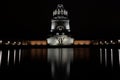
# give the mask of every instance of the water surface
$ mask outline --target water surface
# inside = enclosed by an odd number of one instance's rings
[[[25,48],[1,49],[0,52],[0,70],[1,76],[7,76],[2,78],[6,78],[8,75],[10,79],[15,79],[19,78],[24,79],[24,78],[29,79],[49,80],[79,80],[81,79],[86,80],[95,79],[93,80],[100,79],[115,79],[119,78],[120,68],[120,48],[113,48],[103,47],[105,48],[99,47],[80,47],[78,48]]]

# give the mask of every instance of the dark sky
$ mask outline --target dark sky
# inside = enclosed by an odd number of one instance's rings
[[[9,1],[1,2],[0,3],[1,4],[0,11],[0,39],[45,39],[47,36],[51,24],[52,12],[56,7],[60,0],[31,0],[33,1],[27,0],[7,0]],[[71,34],[77,39],[95,39],[120,38],[120,28],[119,30],[120,24],[120,2],[118,2],[118,0],[107,1],[103,0],[63,0],[64,1],[61,0],[64,5],[65,8],[69,11],[69,15],[71,28]]]

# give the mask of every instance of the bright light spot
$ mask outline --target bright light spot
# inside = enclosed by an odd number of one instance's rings
[[[112,39],[110,42],[113,43]]]
[[[107,41],[104,42],[107,43]]]
[[[7,42],[10,43],[10,41]]]
[[[101,40],[100,43],[101,44],[103,44]]]
[[[120,40],[118,40],[118,43],[120,43]]]
[[[0,43],[2,43],[2,40],[0,40]]]
[[[8,42],[4,44],[8,45],[10,44],[10,41],[6,41]]]
[[[15,45],[17,43],[15,42],[14,41],[12,45]]]
[[[21,42],[18,42],[18,45],[21,45]]]

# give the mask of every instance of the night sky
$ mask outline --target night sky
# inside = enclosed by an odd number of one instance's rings
[[[19,0],[12,1],[14,0],[9,0],[0,3],[1,7],[0,8],[0,39],[19,39],[46,39],[47,36],[50,28],[51,26],[52,11],[55,9],[60,0]],[[120,2],[117,1],[119,0],[112,0],[108,1],[102,0],[61,0],[61,1],[64,5],[65,9],[68,10],[69,14],[70,24],[71,29],[71,33],[75,39],[115,39],[120,38],[120,28],[119,30],[120,24]]]

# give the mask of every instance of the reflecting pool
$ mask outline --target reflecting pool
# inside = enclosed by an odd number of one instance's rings
[[[10,79],[18,79],[16,78],[25,79],[23,78],[30,79],[51,80],[78,80],[82,79],[86,80],[95,79],[93,80],[100,79],[115,79],[119,78],[120,70],[120,48],[108,47],[79,47],[75,48],[14,48],[0,49],[0,75],[2,76],[1,78],[7,78],[8,75]],[[3,77],[3,76],[7,76],[5,77]]]

